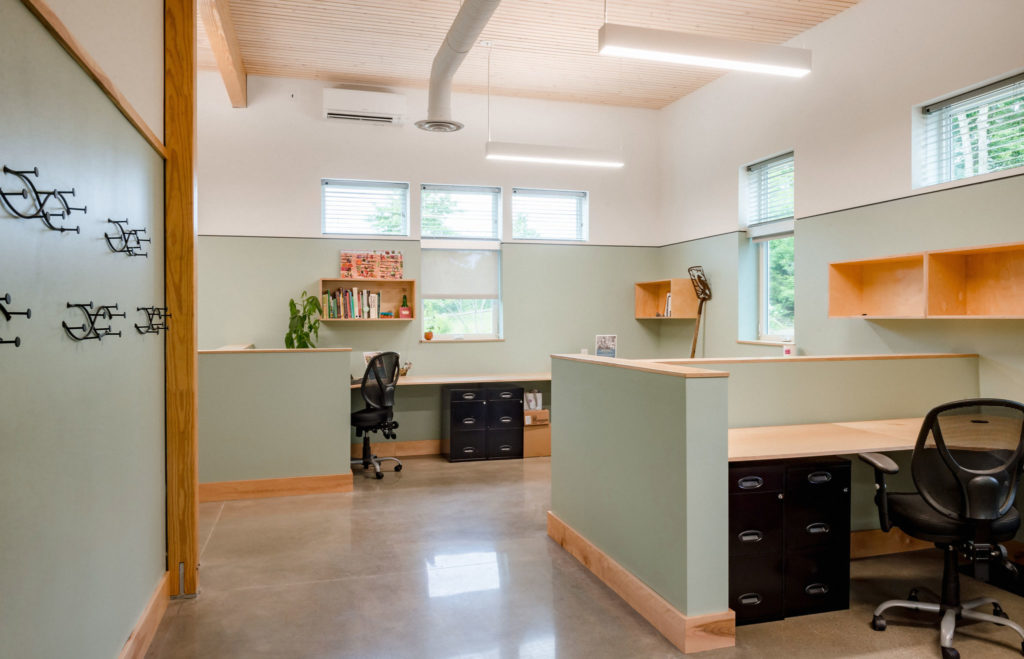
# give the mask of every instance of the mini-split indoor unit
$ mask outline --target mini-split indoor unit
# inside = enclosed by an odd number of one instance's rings
[[[331,88],[326,88],[323,93],[323,110],[325,118],[381,123],[400,124],[406,113],[406,98],[403,94]]]

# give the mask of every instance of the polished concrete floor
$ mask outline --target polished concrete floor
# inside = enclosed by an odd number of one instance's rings
[[[450,464],[437,458],[407,459],[405,470],[378,481],[357,472],[354,493],[203,504],[200,510],[201,552],[201,594],[197,599],[172,602],[147,656],[153,658],[263,658],[394,657],[464,659],[671,657],[683,656],[596,578],[545,536],[545,514],[549,507],[549,459]],[[738,628],[737,647],[698,655],[712,659],[783,657],[788,659],[834,657],[938,657],[937,632],[920,617],[892,614],[887,632],[869,630],[870,609],[884,599],[904,597],[912,585],[938,586],[942,559],[934,551],[853,562],[850,610]],[[1020,645],[1012,631],[985,624],[967,626],[956,637],[963,658],[1018,656]],[[1024,599],[964,578],[964,598],[996,593],[1012,618],[1024,622]]]

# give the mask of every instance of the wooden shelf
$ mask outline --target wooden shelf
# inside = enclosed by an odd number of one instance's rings
[[[859,317],[871,319],[1024,319],[1024,243],[1011,244],[921,253],[877,259],[829,264],[829,317]]]
[[[413,320],[416,314],[415,280],[329,278],[331,279],[320,279],[320,290],[321,300],[324,293],[329,294],[341,289],[351,289],[368,290],[372,292],[381,292],[381,311],[390,311],[394,313],[394,318],[333,318],[321,317],[321,322],[334,323],[374,323],[407,322]],[[411,313],[410,318],[399,318],[399,309],[404,295],[406,297]]]
[[[696,318],[698,302],[691,279],[687,278],[672,279],[635,283],[635,318],[639,320],[654,319],[660,320],[689,319]],[[667,296],[670,292],[672,296],[672,316],[668,317],[659,314],[664,314]]]
[[[925,278],[923,253],[879,259],[830,264],[829,281],[829,317],[925,318]]]

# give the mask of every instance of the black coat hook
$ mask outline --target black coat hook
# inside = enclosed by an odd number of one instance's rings
[[[0,206],[13,216],[23,219],[40,219],[47,228],[63,233],[73,231],[80,234],[80,227],[67,227],[54,224],[54,219],[64,220],[74,212],[87,213],[87,207],[71,207],[67,197],[75,197],[75,189],[65,190],[39,190],[29,176],[39,177],[39,171],[37,167],[30,170],[14,170],[4,165],[2,172],[16,177],[21,181],[22,189],[14,191],[6,191],[0,188]],[[30,210],[23,212],[12,203],[11,198],[19,197],[30,202]]]
[[[10,321],[13,316],[19,316],[23,315],[27,319],[31,319],[31,309],[17,312],[8,310],[4,304],[11,304],[11,297],[9,293],[5,293],[0,299],[0,314],[4,317],[5,321]],[[5,344],[13,344],[16,348],[21,346],[21,338],[17,336],[12,340],[4,340],[0,337],[0,345]]]
[[[101,327],[96,324],[99,319],[111,320],[116,317],[126,317],[126,313],[113,313],[118,308],[118,304],[95,306],[91,301],[87,303],[67,303],[67,308],[78,308],[83,314],[85,321],[81,326],[70,326],[62,320],[62,326],[68,336],[76,341],[93,340],[101,340],[105,336],[122,336],[121,331],[113,332],[111,326]]]
[[[137,311],[143,311],[146,316],[146,323],[142,325],[136,323],[135,328],[139,334],[158,334],[161,330],[166,331],[168,328],[166,319],[171,317],[171,314],[167,312],[167,307],[137,307]]]
[[[109,248],[116,253],[123,253],[129,256],[139,256],[148,257],[147,253],[141,251],[143,242],[151,242],[151,239],[142,237],[146,230],[145,228],[139,229],[129,229],[128,220],[113,220],[108,218],[107,222],[113,224],[119,232],[115,235],[103,234]]]

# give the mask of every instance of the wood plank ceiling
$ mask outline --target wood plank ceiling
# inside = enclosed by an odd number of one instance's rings
[[[335,83],[381,86],[427,87],[432,59],[459,9],[460,0],[229,0],[247,74],[319,79]],[[491,42],[490,86],[493,94],[660,109],[721,75],[719,71],[597,56],[597,32],[605,18],[605,0],[503,0],[480,38]],[[779,45],[855,4],[858,0],[607,0],[607,22],[696,33]],[[455,75],[454,90],[486,94],[488,81],[488,47],[476,46]],[[198,30],[200,68],[217,68],[203,25]]]

